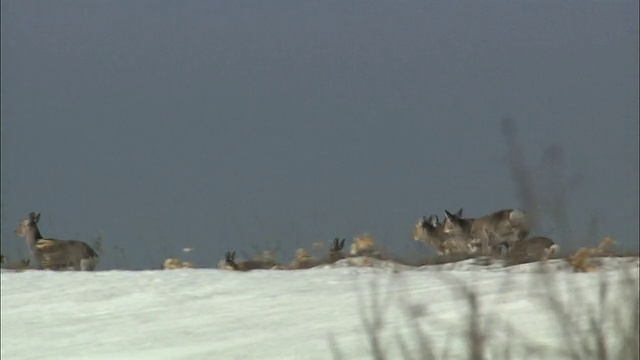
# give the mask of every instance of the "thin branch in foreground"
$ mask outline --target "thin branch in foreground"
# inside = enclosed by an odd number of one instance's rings
[[[328,337],[329,347],[332,353],[334,359],[339,360],[343,360],[344,356],[340,350],[335,338],[332,334],[329,334]]]

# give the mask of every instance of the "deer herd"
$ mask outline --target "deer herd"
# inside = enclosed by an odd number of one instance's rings
[[[436,214],[419,219],[412,234],[413,239],[424,243],[436,249],[439,255],[474,255],[499,256],[504,255],[511,258],[519,258],[523,260],[543,260],[558,252],[558,245],[548,237],[536,237],[526,238],[529,234],[529,222],[527,214],[523,210],[513,209],[506,209],[494,212],[484,216],[475,218],[463,218],[461,209],[455,213],[444,210],[445,217],[442,223]]]
[[[546,237],[528,237],[530,220],[524,211],[516,209],[505,209],[475,218],[464,218],[461,209],[454,213],[445,210],[442,223],[437,215],[424,216],[418,220],[412,233],[412,238],[432,248],[441,256],[482,256],[503,257],[528,261],[544,260],[558,252],[558,245],[552,240]],[[25,219],[21,220],[15,232],[17,236],[25,238],[33,261],[24,260],[20,263],[7,266],[4,268],[27,267],[38,269],[61,270],[94,271],[99,261],[99,256],[93,248],[83,241],[75,240],[61,240],[43,237],[38,227],[39,214],[31,212]],[[376,250],[374,240],[368,236],[355,237],[348,256],[344,252],[346,239],[335,238],[329,249],[327,256],[319,258],[309,255],[306,250],[300,248],[296,251],[294,260],[287,264],[278,264],[269,252],[244,261],[236,260],[236,251],[227,252],[218,265],[219,269],[238,271],[247,271],[257,269],[267,269],[282,270],[305,269],[336,262],[347,257],[371,257],[381,259],[381,253]],[[168,269],[190,267],[168,259],[162,268]]]

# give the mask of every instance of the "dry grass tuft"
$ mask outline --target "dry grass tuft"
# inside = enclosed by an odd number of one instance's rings
[[[351,256],[380,256],[380,252],[376,250],[376,243],[375,239],[371,234],[366,233],[354,237],[353,242],[351,246],[350,253]]]
[[[274,252],[269,250],[265,250],[260,253],[260,254],[256,255],[251,258],[252,260],[257,261],[268,263],[272,263],[276,264],[276,257]]]
[[[183,263],[180,259],[174,258],[167,258],[163,264],[163,270],[169,270],[185,268],[193,268],[193,264],[187,261]]]
[[[579,249],[573,254],[569,256],[569,262],[574,272],[592,272],[596,271],[600,268],[601,264],[598,258],[605,256],[611,256],[613,252],[612,248],[616,241],[610,237],[605,237],[596,248],[587,248],[583,247]]]
[[[321,250],[326,248],[326,243],[321,241],[317,241],[319,242],[314,242],[312,245],[312,249],[315,250]]]
[[[314,266],[316,261],[314,257],[307,252],[304,248],[298,248],[295,252],[294,259],[289,265],[284,267],[284,269],[306,269]]]

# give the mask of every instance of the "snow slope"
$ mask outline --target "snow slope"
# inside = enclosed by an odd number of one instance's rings
[[[391,359],[402,358],[402,343],[414,354],[420,354],[416,326],[431,340],[430,350],[449,358],[462,358],[467,350],[465,333],[469,323],[469,303],[460,288],[463,284],[477,292],[480,309],[479,318],[487,336],[489,357],[509,346],[515,359],[525,343],[539,349],[562,348],[566,340],[546,301],[546,284],[551,284],[563,304],[570,304],[571,326],[576,335],[589,334],[587,309],[598,301],[598,285],[601,279],[607,279],[607,293],[616,309],[631,310],[625,290],[638,291],[638,259],[611,259],[612,263],[599,273],[575,274],[549,263],[555,270],[544,273],[535,263],[508,268],[476,266],[472,261],[419,268],[395,268],[387,263],[375,263],[373,267],[353,267],[346,261],[322,268],[294,271],[262,270],[242,273],[208,269],[186,269],[167,271],[52,272],[48,271],[1,272],[1,359],[327,359],[341,356],[345,359],[372,358],[363,320],[372,320],[375,314],[382,314],[379,331],[383,349]],[[604,327],[613,334],[620,321],[611,316]],[[542,353],[529,358],[554,358]],[[633,283],[624,283],[630,276]]]

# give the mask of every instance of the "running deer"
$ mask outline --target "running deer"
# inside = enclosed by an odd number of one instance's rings
[[[529,227],[526,213],[520,210],[515,209],[505,209],[477,218],[463,218],[456,214],[453,214],[445,210],[446,217],[443,226],[443,232],[448,235],[452,235],[456,237],[467,238],[473,249],[481,248],[483,254],[487,254],[496,253],[500,247],[504,245],[510,248],[515,243],[526,238],[529,232]],[[489,237],[490,232],[494,236]]]
[[[39,269],[65,270],[70,268],[74,270],[89,271],[94,271],[99,261],[99,256],[89,245],[82,241],[76,240],[69,240],[47,239],[42,236],[37,225],[41,215],[31,212],[28,217],[20,221],[18,228],[15,230],[15,234],[20,237],[25,237],[30,251],[35,261],[34,266]]]

